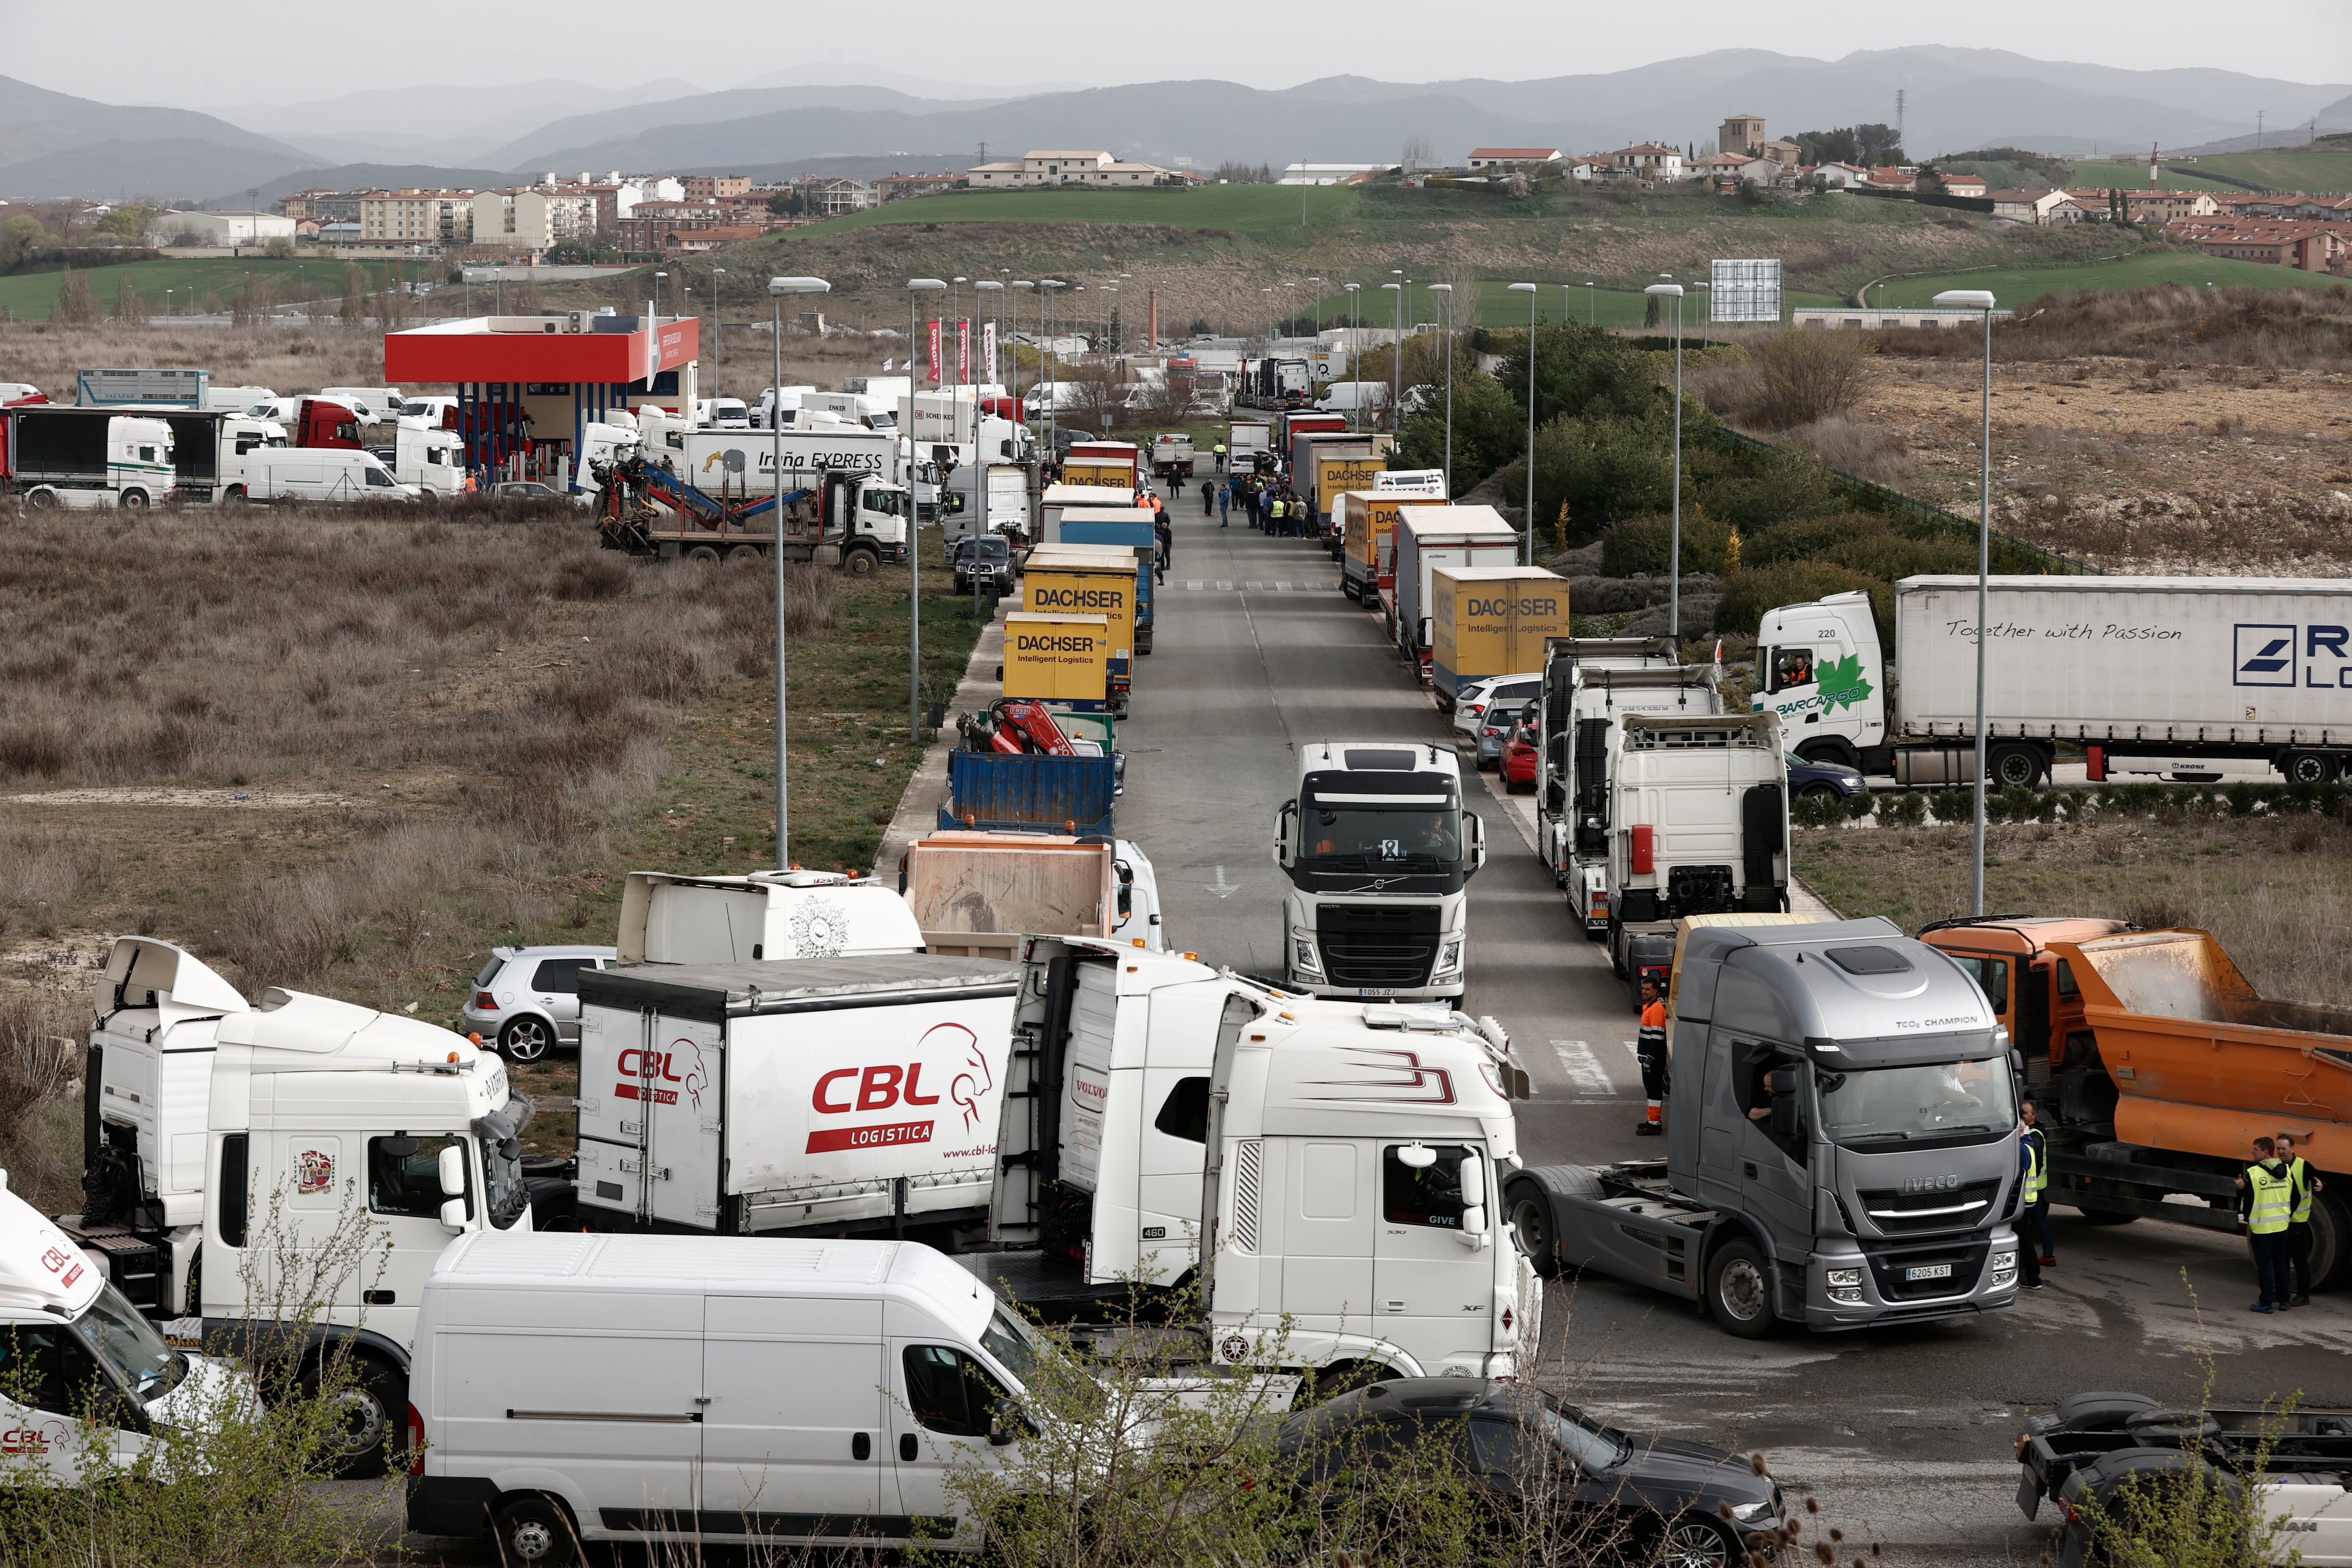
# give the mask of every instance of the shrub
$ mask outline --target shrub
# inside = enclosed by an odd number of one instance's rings
[[[1603,532],[1602,570],[1612,577],[1629,577],[1638,573],[1663,574],[1671,570],[1674,529],[1671,517],[1648,516],[1612,522]],[[1732,529],[1693,508],[1685,511],[1681,528],[1681,568],[1685,572],[1723,573]]]
[[[1948,787],[1935,790],[1927,797],[1930,810],[1938,824],[1966,823],[1973,819],[1974,789],[1965,787]]]
[[[1806,561],[1790,561],[1738,570],[1724,578],[1724,598],[1717,615],[1716,629],[1724,634],[1755,634],[1764,614],[1776,607],[1813,601],[1832,593],[1859,590],[1870,593],[1883,646],[1892,646],[1893,591],[1885,580],[1841,566]]]
[[[1877,814],[1882,824],[1906,827],[1917,827],[1925,822],[1928,809],[1928,796],[1916,790],[1905,790],[1878,798]]]
[[[1765,338],[1752,350],[1757,386],[1743,412],[1753,423],[1778,430],[1811,423],[1831,415],[1849,413],[1860,398],[1864,363],[1873,348],[1860,334],[1791,328]]]

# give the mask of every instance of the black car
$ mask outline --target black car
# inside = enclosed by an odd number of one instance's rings
[[[968,594],[975,591],[974,575],[983,576],[992,583],[992,591],[999,598],[1011,598],[1015,591],[1009,540],[1001,535],[990,534],[959,540],[953,548],[952,563],[956,593]]]
[[[1786,759],[1790,797],[1851,799],[1864,792],[1867,787],[1863,776],[1858,770],[1842,764],[1809,761],[1791,755]]]
[[[1278,1430],[1277,1446],[1306,1488],[1326,1487],[1355,1469],[1400,1454],[1440,1464],[1490,1499],[1493,1524],[1530,1541],[1570,1539],[1668,1568],[1736,1568],[1749,1552],[1776,1552],[1783,1517],[1780,1490],[1769,1474],[1758,1474],[1746,1457],[1692,1443],[1623,1432],[1525,1384],[1416,1377],[1375,1383],[1288,1417]]]

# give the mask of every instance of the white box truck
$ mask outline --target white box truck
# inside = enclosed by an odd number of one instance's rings
[[[1988,783],[2027,786],[2048,777],[2059,743],[2081,746],[2095,781],[2117,768],[2206,775],[2228,758],[2265,763],[2293,782],[2321,783],[2342,776],[2352,753],[2352,590],[2345,580],[2013,576],[1991,578],[1986,622]],[[1794,753],[1925,786],[1974,779],[1976,579],[1963,575],[1906,578],[1895,586],[1895,658],[1889,666],[1867,599],[1858,591],[1770,611],[1759,623],[1757,710],[1777,713]]]
[[[494,1538],[503,1563],[577,1562],[576,1543],[700,1549],[706,1542],[775,1547],[977,1549],[981,1524],[950,1485],[951,1468],[983,1463],[1026,1435],[1017,1406],[1039,1351],[1022,1321],[992,1291],[932,1249],[913,1243],[569,1235],[451,1246],[430,1283],[419,1334],[418,1427],[426,1452],[407,1493],[407,1528],[423,1535]]]
[[[920,952],[925,939],[913,914],[898,893],[877,879],[806,869],[731,875],[698,875],[641,872],[627,873],[615,951],[621,963],[736,963],[809,957],[867,956]]]
[[[250,1314],[303,1284],[274,1276],[278,1260],[319,1250],[357,1216],[382,1250],[330,1282],[320,1329],[293,1351],[310,1358],[347,1342],[357,1369],[336,1460],[346,1475],[377,1473],[399,1446],[416,1306],[433,1261],[453,1236],[484,1228],[530,1230],[532,1190],[521,1173],[519,1135],[532,1116],[532,1103],[512,1092],[500,1058],[448,1030],[329,998],[273,988],[256,1006],[184,948],[152,937],[118,937],[108,954],[84,1065],[84,1209],[57,1221],[130,1301],[184,1346],[266,1343],[276,1324]]]
[[[173,495],[176,484],[173,430],[163,418],[47,405],[30,405],[0,410],[0,479],[31,509],[121,507],[135,509],[162,505]]]
[[[976,1231],[987,1200],[1017,968],[997,960],[911,954],[777,962],[629,965],[582,974],[577,1215],[589,1228],[746,1235],[797,1231],[902,1231],[910,1225],[946,1240],[958,1227]]]
[[[1517,562],[1521,538],[1491,506],[1451,506],[1406,507],[1400,514],[1394,535],[1393,604],[1389,605],[1389,631],[1399,650],[1425,685],[1432,680],[1433,620],[1433,574],[1435,570],[1511,566]]]

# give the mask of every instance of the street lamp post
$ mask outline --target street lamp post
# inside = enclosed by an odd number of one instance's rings
[[[713,325],[717,352],[715,359],[717,364],[724,365],[723,321],[719,278],[724,277],[727,269],[713,267],[708,297]],[[714,396],[717,392],[714,376]]]
[[[1360,284],[1350,282],[1341,285],[1349,301],[1351,321],[1349,345],[1349,374],[1358,384],[1358,397],[1351,398],[1349,412],[1349,428],[1352,433],[1357,425],[1358,406],[1360,402]]]
[[[992,353],[986,367],[976,365],[972,414],[973,458],[973,506],[978,515],[973,523],[975,538],[987,531],[987,488],[978,440],[978,429],[983,386],[988,385],[995,368]],[[999,280],[982,278],[974,282],[976,317],[978,293],[982,290],[990,291],[992,341],[1000,334],[1001,302],[1007,286]],[[982,602],[982,576],[976,557],[973,576],[976,616]]]
[[[1275,290],[1270,286],[1262,287],[1261,292],[1266,296],[1265,306],[1267,312],[1267,328],[1266,340],[1268,359],[1272,358],[1276,340],[1275,329],[1274,307],[1272,297]]]
[[[910,675],[909,696],[910,742],[921,746],[921,695],[919,610],[919,538],[912,483],[906,489],[908,504],[908,551],[910,571]],[[937,278],[920,277],[908,279],[910,320],[909,343],[915,341],[917,300],[921,293],[946,291],[947,283]],[[909,433],[908,443],[909,476],[911,480],[916,450]],[[909,413],[914,406],[911,390],[915,382],[910,375]]]
[[[1937,293],[1932,303],[1944,309],[1974,308],[1982,313],[1983,353],[1979,490],[1979,539],[1976,640],[1975,775],[1972,832],[1971,913],[1981,916],[1985,908],[1985,837],[1987,778],[1986,698],[1987,661],[1986,630],[1989,593],[1990,457],[1990,319],[1997,300],[1991,291],[1951,290]]]
[[[1014,341],[1010,352],[1012,390],[1016,401],[1022,396],[1019,384],[1017,346],[1018,326],[1018,294],[1014,293],[1009,302],[1012,309],[1012,336]],[[1015,291],[1034,289],[1036,286],[1033,280],[1013,279],[1006,287]]]
[[[1509,291],[1528,293],[1530,307],[1528,352],[1528,373],[1525,504],[1526,564],[1532,565],[1535,558],[1533,495],[1535,414],[1536,315],[1539,286],[1531,282],[1514,282],[1507,287]]]
[[[1453,286],[1444,282],[1429,286],[1430,292],[1443,295],[1444,310],[1443,336],[1446,359],[1445,420],[1445,440],[1443,469],[1444,476],[1445,496],[1448,502],[1452,500],[1451,459],[1453,413],[1453,376],[1454,347]]]
[[[1679,552],[1682,400],[1682,366],[1683,287],[1678,284],[1668,282],[1648,286],[1644,294],[1675,299],[1675,390],[1674,421],[1674,468],[1672,485],[1672,522],[1670,540],[1670,589],[1669,610],[1670,634],[1675,641],[1678,661],[1682,632],[1679,618]]]
[[[657,330],[659,325],[658,298],[661,281],[669,276],[666,271],[656,270],[652,274],[654,280],[651,301],[652,326]],[[499,308],[502,313],[502,297],[503,267],[501,266],[499,282]]]
[[[1047,451],[1049,458],[1057,453],[1058,398],[1058,357],[1055,346],[1059,319],[1055,291],[1066,287],[1065,281],[1048,278],[1040,281],[1041,308],[1048,311],[1045,329],[1045,350],[1041,358],[1041,371],[1045,376],[1047,402],[1046,411]]]
[[[1589,326],[1597,326],[1597,296],[1596,284],[1589,279],[1584,285],[1588,291],[1589,317]]]
[[[1403,287],[1402,283],[1391,282],[1380,286],[1386,291],[1392,291],[1395,326],[1391,344],[1391,401],[1389,406],[1390,428],[1392,439],[1400,423],[1401,366],[1403,310]]]
[[[775,758],[776,866],[779,871],[790,869],[788,836],[788,768],[786,747],[787,693],[786,679],[786,583],[781,509],[783,497],[782,424],[779,393],[772,402],[771,414],[772,450],[771,478],[774,503],[771,509],[774,576],[775,647]],[[767,286],[772,298],[772,341],[775,386],[781,388],[781,301],[787,295],[829,291],[829,281],[813,277],[772,277]]]

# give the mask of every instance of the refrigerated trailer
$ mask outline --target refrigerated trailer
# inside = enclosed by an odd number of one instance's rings
[[[1989,782],[2027,786],[2048,777],[2059,744],[2081,746],[2094,782],[2120,767],[2154,771],[2230,759],[2263,761],[2294,782],[2322,783],[2339,777],[2352,759],[2352,580],[2306,579],[1992,577],[1987,618],[1986,727]],[[1976,579],[1939,575],[1905,579],[1895,586],[1895,658],[1890,668],[1866,595],[1856,591],[1770,611],[1759,625],[1758,710],[1777,712],[1793,753],[1807,759],[1840,762],[1910,785],[1947,784],[1974,778]]]

